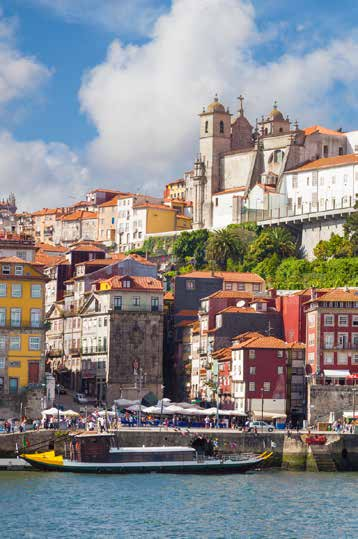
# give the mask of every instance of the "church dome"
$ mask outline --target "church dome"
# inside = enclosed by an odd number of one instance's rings
[[[219,102],[218,97],[216,94],[213,102],[209,104],[207,108],[207,112],[211,112],[209,113],[216,112],[225,112],[225,107]]]
[[[274,121],[284,121],[284,118],[281,112],[281,111],[278,110],[277,106],[277,102],[275,101],[273,108],[269,116],[270,119]]]

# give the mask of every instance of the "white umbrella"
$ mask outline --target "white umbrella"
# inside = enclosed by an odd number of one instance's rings
[[[99,416],[113,416],[117,415],[114,413],[116,412],[103,410],[98,413]]]
[[[140,404],[140,401],[138,400],[120,399],[118,399],[113,402],[119,407],[122,408],[126,408],[126,407],[138,404]]]
[[[180,414],[184,412],[184,409],[177,405],[173,404],[171,405],[166,407],[165,410],[166,413],[175,414]]]
[[[142,408],[139,404],[135,404],[131,406],[127,406],[126,409],[127,410],[133,412],[139,412],[137,411],[142,410]]]
[[[78,417],[79,415],[80,414],[70,409],[64,412],[63,413],[64,416],[69,417]]]
[[[42,415],[50,415],[54,416],[59,414],[58,413],[61,415],[63,415],[63,411],[57,409],[57,408],[54,407],[46,410],[41,411]]]
[[[142,410],[144,413],[151,414],[160,414],[161,412],[161,408],[157,406],[150,406],[148,407],[143,407]],[[165,409],[163,406],[163,414]]]

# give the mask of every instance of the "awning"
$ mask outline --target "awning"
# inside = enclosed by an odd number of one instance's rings
[[[261,419],[262,416],[265,419],[277,419],[281,418],[283,419],[287,417],[288,416],[284,413],[274,412],[273,411],[269,412],[264,411],[263,413],[263,415],[261,410],[257,411],[252,411],[252,413],[257,419]]]
[[[323,374],[324,372],[324,376],[334,378],[346,378],[350,376],[350,371],[348,370],[328,369],[324,369]]]
[[[353,415],[353,411],[344,411],[343,413],[343,417],[346,418],[354,419],[358,418],[358,411],[357,409]]]

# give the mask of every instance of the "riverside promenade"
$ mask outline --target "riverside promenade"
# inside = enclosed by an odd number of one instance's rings
[[[266,450],[273,451],[273,456],[267,466],[291,470],[328,471],[358,471],[358,434],[341,434],[324,432],[328,442],[323,446],[308,446],[305,440],[307,433],[286,432],[258,433],[251,433],[225,429],[199,429],[181,430],[147,427],[136,427],[132,428],[122,428],[114,433],[120,446],[136,446],[191,445],[194,440],[199,437],[210,439],[214,442],[216,449],[224,454],[249,453],[260,453]],[[22,433],[0,435],[0,459],[16,458],[16,446],[20,453],[24,451],[28,452],[45,451],[54,447],[56,452],[64,455],[66,434],[70,431],[61,431],[41,430]]]

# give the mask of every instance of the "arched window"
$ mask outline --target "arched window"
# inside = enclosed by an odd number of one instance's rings
[[[224,122],[222,121],[220,121],[220,133],[224,133]]]
[[[209,124],[207,120],[205,123],[205,133],[208,133],[208,128]]]

